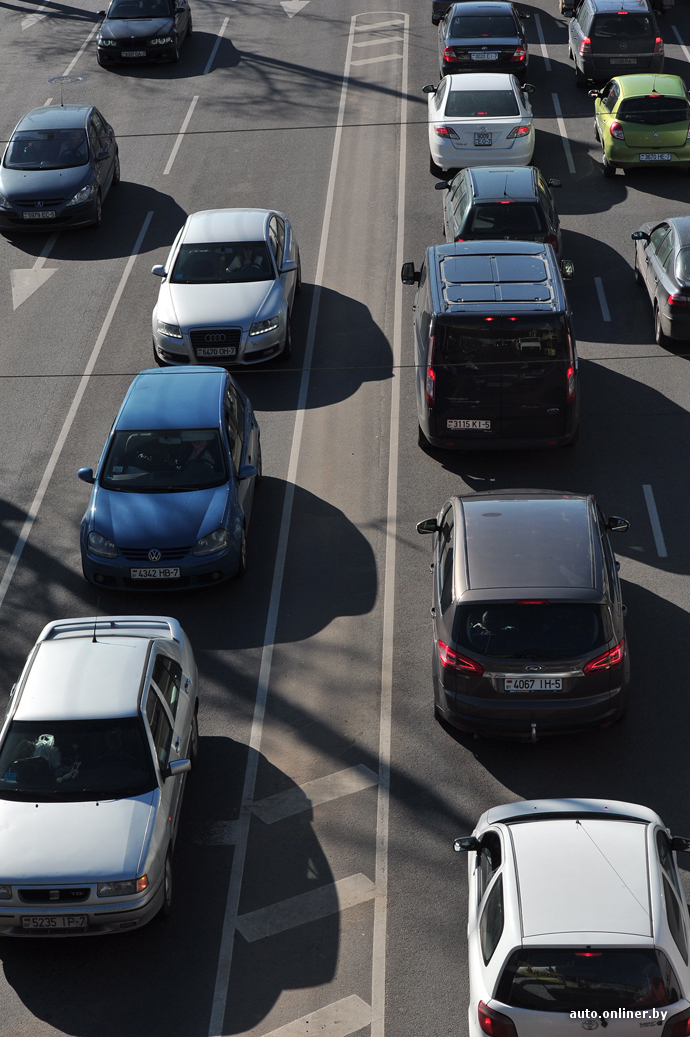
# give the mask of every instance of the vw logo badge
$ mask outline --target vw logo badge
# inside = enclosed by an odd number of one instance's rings
[[[594,1030],[598,1028],[599,1024],[596,1020],[587,1020],[582,1024],[582,1028],[586,1030],[590,1031]]]
[[[204,340],[209,343],[218,342],[226,342],[226,335],[221,333],[215,334],[206,334]]]
[[[162,556],[160,549],[150,549],[148,553],[148,560],[151,562],[159,562]]]
[[[537,672],[541,671],[541,666],[535,665],[531,665],[533,666],[527,666],[526,669],[529,672]]]

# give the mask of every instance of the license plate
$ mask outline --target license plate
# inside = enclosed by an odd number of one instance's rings
[[[218,357],[226,357],[235,356],[237,352],[236,347],[226,346],[224,347],[200,347],[196,349],[196,353],[197,357],[209,358]]]
[[[180,578],[180,567],[156,567],[154,568],[134,568],[130,569],[130,575],[132,579],[150,580],[161,579],[175,579]]]
[[[478,61],[489,61],[496,60],[500,57],[498,52],[471,52],[471,60]]]
[[[504,681],[504,691],[509,692],[555,691],[562,691],[562,679],[558,678],[545,678],[506,678]]]
[[[41,210],[39,211],[27,211],[23,213],[23,219],[54,219],[56,216],[56,211],[52,210]]]
[[[43,930],[60,929],[87,928],[87,916],[83,915],[64,916],[38,916],[22,917],[22,927],[26,929]]]
[[[456,430],[467,429],[482,430],[489,431],[491,428],[491,420],[469,419],[447,419],[447,428]]]
[[[638,156],[640,161],[670,161],[672,158],[672,154],[668,153],[653,153],[649,154],[641,154]]]
[[[610,66],[628,66],[637,64],[637,58],[631,58],[627,57],[625,58],[620,58],[610,59]]]
[[[492,142],[492,133],[474,133],[474,146],[491,146]]]
[[[140,51],[122,51],[121,54],[122,57],[130,57],[134,58],[141,57],[146,57],[147,52],[144,50]]]

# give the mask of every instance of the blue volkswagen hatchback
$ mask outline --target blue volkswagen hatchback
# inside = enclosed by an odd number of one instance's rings
[[[81,524],[81,552],[84,577],[95,585],[124,589],[155,590],[204,586],[246,573],[246,539],[255,484],[261,475],[260,431],[249,401],[226,370],[218,368],[176,367],[143,371],[134,379],[112,428],[95,474],[90,468],[79,469],[79,478],[94,485],[90,502]]]

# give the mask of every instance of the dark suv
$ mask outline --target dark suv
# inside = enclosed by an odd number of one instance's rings
[[[524,85],[526,78],[529,58],[524,26],[521,19],[530,16],[525,13],[520,13],[513,4],[504,0],[489,0],[485,3],[474,0],[464,0],[451,6],[441,20],[439,27],[439,59],[441,76],[468,71],[477,72],[487,71],[511,73]]]
[[[569,56],[575,63],[576,84],[583,86],[589,81],[607,81],[618,74],[644,72],[661,73],[664,67],[664,46],[651,4],[646,0],[581,0],[569,24]]]
[[[475,167],[462,170],[452,181],[437,183],[437,189],[444,190],[444,231],[446,240],[457,241],[492,239],[536,241],[551,244],[558,256],[562,248],[559,221],[551,190],[561,186],[561,181],[554,179],[547,180],[536,167],[497,167]]]
[[[418,532],[433,534],[433,646],[432,675],[436,716],[463,730],[535,740],[541,735],[612,724],[625,713],[629,681],[629,664],[617,563],[609,542],[608,531],[626,531],[629,522],[616,516],[606,519],[592,496],[537,490],[511,490],[456,497],[445,503],[438,516],[417,524]]]

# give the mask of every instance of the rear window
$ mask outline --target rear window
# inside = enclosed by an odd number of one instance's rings
[[[540,207],[536,204],[507,202],[496,202],[488,204],[479,204],[471,211],[464,231],[478,237],[493,239],[503,237],[515,237],[523,234],[532,235],[547,233],[545,219]]]
[[[442,359],[448,364],[457,365],[477,362],[500,361],[497,342],[500,338],[500,323],[480,317],[474,320],[470,319],[461,323],[449,325],[437,324],[435,340],[435,346]]]
[[[587,1009],[599,1012],[623,1009],[639,1010],[670,1005],[679,1000],[679,984],[665,955],[652,949],[610,949],[598,951],[589,949],[580,951],[570,950],[531,949],[515,951],[506,964],[496,995],[497,999],[507,1005],[523,1009],[567,1012]]]
[[[681,250],[677,262],[677,276],[684,281],[690,281],[690,249],[686,248]]]
[[[436,326],[435,345],[440,356],[451,365],[491,360],[508,364],[512,361],[541,360],[566,360],[569,356],[568,336],[564,319],[560,317],[536,320],[532,317],[511,317],[495,318],[477,317],[451,323],[439,321]]]
[[[594,38],[636,39],[653,36],[653,27],[651,19],[646,15],[612,14],[610,15],[602,15],[595,18],[591,33]]]
[[[505,317],[503,330],[504,356],[506,361],[537,359],[562,360],[569,358],[568,338],[563,317],[549,320],[533,320],[535,318]]]
[[[558,660],[584,655],[600,647],[604,647],[610,638],[608,616],[602,606],[589,604],[547,604],[543,605],[506,603],[490,605],[463,605],[457,609],[454,637],[458,645],[489,658]]]
[[[651,94],[649,95],[626,99],[622,101],[616,114],[619,119],[629,122],[654,125],[668,124],[682,121],[687,123],[690,113],[688,102],[683,98]]]
[[[471,16],[464,15],[453,18],[450,30],[450,37],[464,39],[517,37],[519,33],[518,27],[514,19],[509,15]]]
[[[449,93],[444,114],[449,117],[511,117],[520,115],[518,103],[512,90],[456,90]]]

